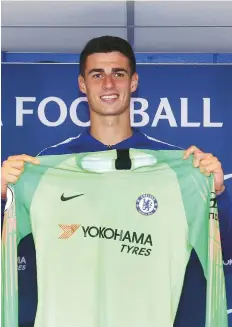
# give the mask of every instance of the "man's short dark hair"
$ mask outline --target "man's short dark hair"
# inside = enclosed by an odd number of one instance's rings
[[[125,56],[129,59],[131,71],[131,75],[133,75],[136,71],[136,61],[134,53],[132,48],[130,44],[125,40],[119,37],[111,36],[102,36],[100,37],[94,38],[89,41],[84,48],[80,55],[80,73],[83,77],[84,76],[85,68],[86,61],[88,56],[95,53],[100,53],[119,52]]]

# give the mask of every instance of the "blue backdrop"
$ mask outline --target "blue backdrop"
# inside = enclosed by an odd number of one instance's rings
[[[193,64],[185,65],[158,65],[146,63],[137,66],[140,79],[138,91],[133,95],[131,103],[131,119],[132,125],[137,127],[147,134],[166,142],[186,148],[193,144],[207,152],[211,152],[220,158],[227,178],[225,182],[232,199],[232,149],[232,96],[231,92],[232,80],[232,65],[197,65]],[[62,141],[83,131],[89,124],[88,108],[85,96],[79,92],[77,84],[78,64],[8,64],[2,65],[2,138],[2,161],[10,155],[25,153],[35,155],[44,148]],[[19,279],[25,279],[30,283],[34,268],[34,259],[30,237],[22,242],[19,252]],[[228,298],[228,315],[231,327],[232,326],[232,241],[230,257],[224,258]],[[21,306],[21,315],[30,309],[30,300],[25,307]],[[30,298],[30,293],[37,292],[33,287],[24,291]],[[31,317],[35,313],[32,304]]]

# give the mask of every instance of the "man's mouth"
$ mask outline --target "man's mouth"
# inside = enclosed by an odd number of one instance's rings
[[[117,94],[113,94],[109,95],[104,95],[100,96],[101,100],[105,102],[112,102],[116,101],[119,97],[119,95]]]

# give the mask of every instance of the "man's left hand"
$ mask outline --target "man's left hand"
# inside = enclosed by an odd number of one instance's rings
[[[215,190],[217,195],[219,195],[225,190],[224,181],[224,175],[222,167],[220,162],[217,157],[213,156],[213,154],[209,153],[205,153],[203,152],[195,146],[190,146],[184,153],[184,159],[187,159],[193,153],[194,157],[193,163],[194,167],[199,167],[201,173],[202,173],[206,176],[210,176],[211,172],[212,173],[214,174]]]

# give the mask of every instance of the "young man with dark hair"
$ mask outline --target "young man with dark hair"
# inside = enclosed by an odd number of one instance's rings
[[[118,37],[108,36],[91,39],[85,47],[80,56],[80,73],[78,81],[80,91],[86,94],[88,100],[90,115],[90,128],[84,132],[59,144],[53,145],[41,151],[40,155],[52,155],[99,151],[130,148],[161,150],[181,149],[178,147],[150,137],[131,127],[130,122],[130,105],[131,93],[137,90],[139,77],[136,71],[136,65],[135,56],[131,47],[128,42]],[[175,327],[192,326],[204,327],[205,315],[205,280],[197,257],[193,251],[187,270],[185,283],[176,319]],[[195,146],[191,146],[185,151],[183,160],[187,158],[192,154],[194,158],[193,165],[207,176],[214,173],[215,187],[218,197],[219,216],[221,224],[225,226],[229,221],[230,217],[226,217],[224,208],[227,197],[225,188],[223,171],[219,160],[210,153],[204,153]],[[38,159],[27,155],[10,156],[3,164],[2,171],[2,199],[6,197],[7,183],[16,183],[23,171],[25,162],[39,164]],[[191,297],[194,297],[194,306],[191,302]],[[228,228],[222,226],[222,231]]]

